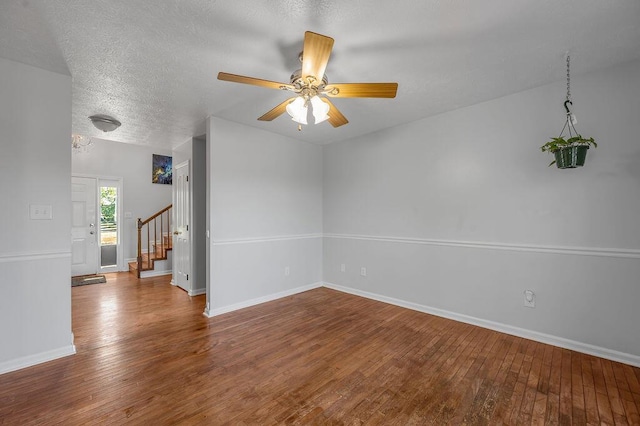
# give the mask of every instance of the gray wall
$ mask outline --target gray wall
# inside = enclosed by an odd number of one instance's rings
[[[71,244],[71,184],[70,180],[71,160],[71,77],[50,72],[0,58],[0,144],[2,151],[0,158],[0,195],[2,199],[0,237],[0,373],[24,367],[74,353],[71,320],[70,256]],[[49,205],[52,209],[53,220],[29,220],[29,204]]]
[[[640,340],[638,336],[640,289],[640,227],[637,222],[640,209],[640,62],[572,78],[572,90],[578,131],[599,141],[601,148],[589,150],[586,167],[569,171],[546,167],[551,157],[539,151],[539,146],[560,132],[564,121],[564,82],[560,82],[397,127],[324,148],[324,281],[353,292],[389,300],[419,309],[598,354],[640,364]],[[523,290],[532,289],[537,297],[536,309],[523,307]],[[367,267],[367,277],[360,276],[360,267]]]
[[[193,273],[195,272],[192,293],[199,294],[206,292],[206,246],[207,242],[206,235],[206,146],[206,138],[193,138],[193,160],[192,164],[193,186],[194,193],[192,203],[192,221],[193,229],[197,231],[193,243],[193,258],[194,262]]]
[[[210,118],[207,127],[208,160],[211,174],[209,191],[211,236],[209,305],[207,314],[212,315],[294,292],[312,285],[318,285],[322,279],[322,148],[217,118]],[[285,267],[289,267],[289,275],[285,275]]]

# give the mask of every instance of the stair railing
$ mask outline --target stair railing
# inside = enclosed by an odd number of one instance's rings
[[[157,253],[158,245],[161,253],[166,253],[166,250],[172,248],[172,240],[170,232],[171,226],[171,213],[172,205],[169,205],[148,218],[144,220],[138,217],[137,226],[137,277],[140,278],[140,274],[143,268],[150,269],[153,263],[152,252]],[[143,257],[143,247],[147,252],[146,261]],[[159,229],[160,240],[158,240],[158,227]],[[146,247],[142,242],[146,242]],[[167,237],[165,242],[165,235]]]

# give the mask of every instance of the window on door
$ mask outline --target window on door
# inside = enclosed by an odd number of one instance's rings
[[[100,233],[101,267],[108,267],[117,266],[118,262],[117,252],[118,248],[118,187],[101,184],[99,189],[100,197]]]

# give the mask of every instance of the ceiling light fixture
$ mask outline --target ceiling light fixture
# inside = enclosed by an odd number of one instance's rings
[[[308,125],[307,120],[308,108],[306,100],[302,97],[297,97],[290,103],[286,106],[286,110],[288,114],[292,117],[292,120],[300,124]]]
[[[329,118],[328,113],[330,108],[328,104],[324,102],[317,96],[313,96],[310,100],[312,107],[312,112],[314,117],[315,125],[325,121]]]
[[[74,154],[77,153],[87,152],[93,144],[92,138],[88,138],[82,135],[76,134],[72,134],[71,144],[72,146],[72,151]]]
[[[115,130],[121,126],[121,122],[109,116],[103,115],[93,115],[89,117],[89,118],[95,127],[100,130],[104,132],[110,132]]]
[[[304,125],[308,124],[307,118],[309,105],[311,105],[312,112],[314,119],[314,124],[318,124],[329,119],[328,113],[330,108],[329,104],[322,101],[318,94],[322,92],[329,82],[325,74],[322,80],[318,86],[315,79],[310,77],[305,80],[302,77],[302,69],[298,69],[292,75],[290,79],[295,91],[300,95],[286,106],[287,113],[291,116],[293,121]],[[299,60],[303,62],[302,51],[299,56]],[[300,125],[297,130],[301,130]]]
[[[302,96],[296,98],[286,106],[286,111],[292,118],[292,120],[300,124],[307,125],[308,123],[307,118],[309,103],[311,106],[312,114],[314,118],[314,124],[318,124],[325,121],[329,118],[328,113],[330,108],[328,104],[324,102],[316,95],[308,99]]]

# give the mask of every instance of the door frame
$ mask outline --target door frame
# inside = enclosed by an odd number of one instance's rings
[[[72,174],[72,177],[87,178],[96,180],[96,202],[97,244],[98,248],[97,253],[97,273],[105,273],[122,271],[126,271],[124,259],[123,229],[125,221],[124,215],[123,196],[123,177],[88,174],[84,174]],[[100,181],[108,181],[117,182],[117,215],[118,219],[117,236],[118,243],[117,246],[116,266],[101,267],[101,261],[100,238]]]

